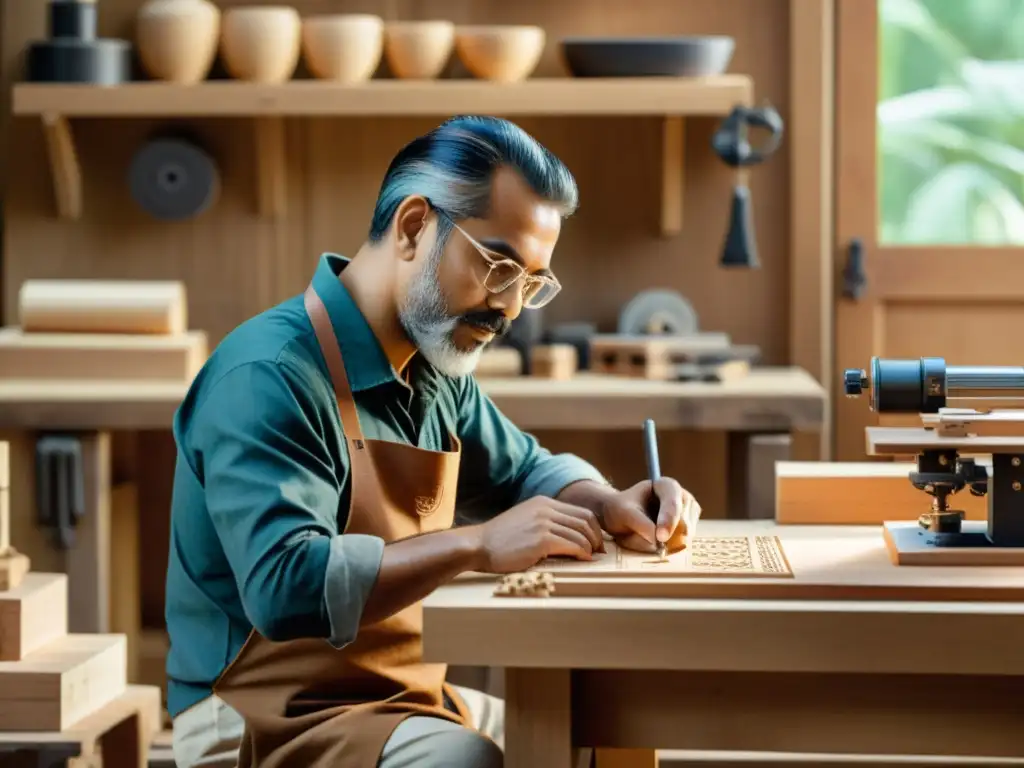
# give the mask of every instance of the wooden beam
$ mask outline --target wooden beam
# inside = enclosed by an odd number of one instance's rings
[[[261,215],[272,218],[282,218],[286,211],[287,167],[284,118],[271,116],[254,118],[257,178],[258,207]]]
[[[69,631],[84,633],[106,633],[109,629],[109,620],[111,521],[111,436],[107,431],[81,434],[82,452],[82,463],[85,485],[85,506],[83,518],[77,522],[75,545],[65,553],[66,571],[69,578]]]
[[[62,219],[77,220],[81,218],[83,203],[82,178],[80,165],[70,125],[67,118],[61,115],[48,113],[43,115],[42,121],[57,211]]]
[[[678,116],[667,116],[663,120],[661,215],[661,234],[665,237],[670,237],[680,233],[683,225],[684,174],[685,160],[685,123],[683,118]]]
[[[833,145],[834,35],[834,0],[790,0],[790,113],[787,128],[791,162],[790,217],[790,363],[806,370],[820,382],[831,396],[833,378],[833,188],[832,149]],[[832,408],[826,408],[826,417],[820,435],[801,435],[793,441],[794,459],[829,459],[832,452]]]

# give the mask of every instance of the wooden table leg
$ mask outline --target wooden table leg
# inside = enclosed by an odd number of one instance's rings
[[[111,530],[109,618],[110,632],[124,634],[127,641],[128,666],[127,674],[129,683],[139,683],[139,649],[142,631],[141,622],[139,528],[139,511],[137,487],[131,483],[122,483],[111,487],[110,510]]]
[[[65,553],[66,571],[69,578],[69,631],[85,633],[104,633],[109,631],[109,614],[111,514],[110,500],[111,482],[111,436],[106,431],[80,434],[85,492],[84,516],[77,524],[75,545]]]
[[[570,671],[563,669],[538,669],[508,668],[505,673],[506,677],[505,768],[571,768],[575,767],[571,731],[571,696]]]
[[[730,519],[743,519],[748,516],[746,507],[748,495],[747,490],[748,483],[747,472],[750,434],[746,432],[729,431],[727,435],[726,473],[727,481],[725,518]]]

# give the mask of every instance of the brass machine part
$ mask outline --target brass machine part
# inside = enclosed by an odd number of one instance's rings
[[[961,458],[955,449],[924,451],[917,457],[917,471],[910,473],[910,481],[917,488],[932,496],[931,509],[918,518],[919,525],[927,531],[937,533],[960,533],[965,515],[964,511],[950,508],[950,498],[966,488],[974,495],[981,496],[987,492],[988,478],[986,469],[977,465],[974,460]]]

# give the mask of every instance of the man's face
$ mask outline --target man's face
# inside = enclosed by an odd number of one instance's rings
[[[442,251],[436,249],[437,218],[435,214],[423,239],[424,258],[417,258],[421,263],[408,285],[400,316],[404,328],[427,360],[446,375],[456,376],[472,373],[487,343],[507,332],[511,323],[523,309],[523,280],[518,280],[501,293],[489,292],[484,283],[490,268],[487,259],[510,259],[524,268],[527,274],[549,275],[551,257],[560,232],[561,216],[557,207],[538,198],[514,171],[503,169],[496,174],[493,182],[490,215],[485,219],[458,222],[464,232],[453,229]],[[481,255],[476,244],[485,247],[487,255]]]

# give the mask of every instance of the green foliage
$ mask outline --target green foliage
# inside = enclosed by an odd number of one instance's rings
[[[949,244],[1024,245],[1024,0],[878,0],[880,11],[879,103],[878,108],[881,241],[893,244]]]

